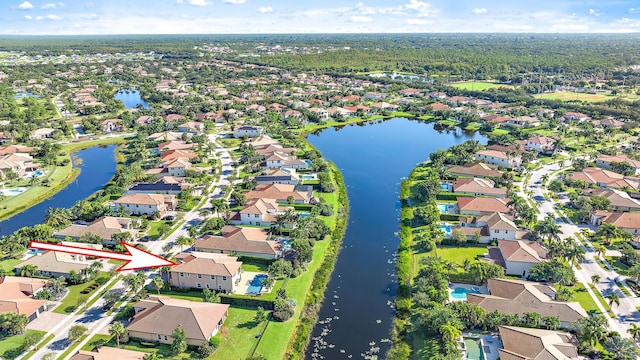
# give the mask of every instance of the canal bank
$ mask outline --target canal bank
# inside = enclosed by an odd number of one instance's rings
[[[310,135],[307,140],[323,153],[323,157],[334,162],[342,173],[349,198],[350,210],[348,224],[335,267],[323,296],[324,301],[314,298],[316,304],[310,310],[320,309],[306,353],[307,359],[344,359],[358,357],[371,358],[384,356],[390,345],[390,334],[394,313],[393,301],[397,285],[395,273],[399,208],[398,191],[400,180],[431,152],[473,139],[484,140],[478,133],[465,132],[458,128],[442,128],[432,123],[397,118],[387,121],[378,121],[345,126]],[[302,323],[309,321],[303,318]]]

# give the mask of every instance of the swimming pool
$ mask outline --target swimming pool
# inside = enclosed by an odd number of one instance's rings
[[[446,191],[450,190],[449,189],[449,188],[448,184],[440,184],[441,188],[442,189]]]
[[[306,174],[304,175],[300,175],[300,179],[303,180],[314,180],[316,179],[316,175],[310,175]]]
[[[446,204],[437,204],[438,209],[440,213],[448,213],[448,205]]]
[[[446,224],[442,224],[441,223],[440,228],[447,236],[451,234],[451,225]]]
[[[466,299],[466,294],[469,293],[479,293],[479,291],[477,290],[473,290],[467,289],[460,287],[456,287],[451,293],[451,297],[458,299]]]
[[[312,164],[312,161],[307,159],[305,159],[304,162],[309,166],[313,165]]]
[[[464,342],[466,350],[466,358],[472,360],[483,360],[484,358],[480,339],[464,338]]]
[[[37,177],[40,177],[44,175],[44,172],[40,170],[38,170],[34,172],[33,175]]]
[[[308,218],[310,214],[309,213],[301,212],[303,213],[299,213],[300,218],[304,219]]]
[[[0,192],[5,196],[14,196],[18,195],[22,193],[26,190],[26,188],[20,187],[19,188],[5,189],[0,189]]]
[[[29,249],[26,254],[29,255],[38,255],[44,253],[45,251],[43,250]]]
[[[247,294],[260,294],[260,293],[262,289],[262,280],[268,277],[268,275],[262,274],[258,274],[250,281],[250,285],[247,289]]]

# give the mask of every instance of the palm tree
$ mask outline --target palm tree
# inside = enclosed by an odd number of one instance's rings
[[[604,297],[608,300],[608,304],[610,308],[613,308],[613,304],[617,304],[615,305],[618,306],[620,305],[620,299],[619,295],[614,292],[612,292],[608,295]]]
[[[561,286],[556,293],[555,298],[555,300],[560,301],[570,301],[568,300],[572,298],[573,292],[570,288],[565,286]]]
[[[614,239],[619,238],[621,235],[621,231],[616,225],[608,223],[602,223],[598,228],[596,235],[605,238],[607,243],[611,243],[611,240]]]
[[[584,261],[586,252],[581,245],[571,238],[567,242],[568,246],[567,249],[567,253],[564,255],[573,267],[576,263],[580,263]]]
[[[558,329],[560,325],[560,321],[558,317],[556,316],[544,316],[543,318],[542,316],[542,321],[547,328],[547,329],[552,330],[556,330]]]
[[[109,329],[109,334],[115,337],[116,343],[116,344],[119,348],[119,344],[121,336],[125,334],[127,331],[122,322],[117,321],[113,323]]]
[[[51,279],[48,284],[55,298],[58,298],[64,290],[64,289],[66,282],[66,278],[62,276],[59,276],[61,277]]]
[[[164,282],[160,276],[155,276],[152,281],[153,285],[156,289],[158,293],[158,295],[160,295],[160,291],[164,286],[165,285]]]
[[[637,263],[627,270],[627,275],[637,283],[640,282],[640,263]]]
[[[595,274],[591,276],[592,285],[595,286],[600,282],[601,278],[601,276],[597,274]]]
[[[477,261],[472,264],[471,265],[469,271],[472,275],[476,283],[479,284],[486,279],[486,273],[485,268],[481,262]]]
[[[180,246],[181,251],[183,251],[185,246],[189,246],[193,244],[193,239],[183,235],[176,237],[176,241],[175,243]]]
[[[637,323],[632,323],[631,322],[630,327],[627,331],[632,337],[632,338],[636,340],[640,339],[640,326],[637,325]]]
[[[23,266],[20,271],[20,275],[24,277],[30,277],[34,275],[38,272],[38,267],[35,265],[31,264],[27,264]]]
[[[597,245],[594,245],[594,250],[597,256],[600,257],[604,256],[607,250],[607,248],[603,245],[599,244],[595,244]]]
[[[442,336],[442,339],[446,342],[453,341],[457,340],[460,336],[461,335],[461,331],[454,326],[449,322],[447,322],[447,323],[440,326],[439,331]]]
[[[71,210],[64,208],[50,208],[47,210],[47,214],[45,218],[45,223],[50,226],[54,228],[59,229],[63,227],[68,225],[71,221],[72,217]]]
[[[214,213],[215,211],[216,216],[219,217],[220,213],[221,213],[228,209],[228,205],[225,199],[219,198],[221,199],[215,199],[211,201],[211,208]]]

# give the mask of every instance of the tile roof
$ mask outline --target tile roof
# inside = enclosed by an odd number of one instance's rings
[[[538,263],[543,261],[548,258],[548,251],[541,245],[537,242],[531,241],[522,241],[498,240],[498,246],[503,256],[504,260],[509,261],[533,263]]]
[[[499,326],[499,330],[503,346],[499,351],[501,360],[555,360],[578,359],[577,345],[577,341],[573,335],[569,333],[556,331],[537,329],[508,326]]]
[[[479,162],[481,163],[470,163],[463,165],[456,165],[449,167],[448,171],[453,174],[459,174],[468,176],[489,177],[500,177],[503,173],[494,166]]]
[[[458,206],[461,211],[468,211],[491,212],[498,212],[507,213],[511,210],[507,205],[507,200],[490,197],[485,198],[481,197],[468,197],[457,197]]]
[[[178,265],[172,267],[170,271],[173,273],[186,273],[210,275],[223,276],[233,276],[239,271],[242,263],[237,261],[237,257],[233,257],[226,255],[201,252],[192,252],[182,259],[183,262]]]

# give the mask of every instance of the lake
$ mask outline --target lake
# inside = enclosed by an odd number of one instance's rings
[[[330,128],[314,135],[309,135],[308,140],[321,151],[326,159],[333,161],[343,173],[350,205],[349,222],[335,269],[325,292],[325,299],[306,354],[306,359],[333,359],[362,358],[361,354],[375,355],[382,359],[389,348],[390,331],[394,314],[393,305],[396,280],[395,257],[399,240],[396,235],[399,227],[399,185],[403,178],[408,176],[417,163],[427,160],[430,152],[474,139],[486,144],[486,139],[478,133],[466,133],[458,128],[447,130],[437,130],[438,125],[398,118],[383,122],[348,126],[340,128]]]
[[[70,208],[79,200],[84,199],[96,192],[109,182],[115,173],[116,167],[115,151],[117,146],[115,145],[94,147],[78,151],[72,154],[72,159],[77,159],[80,161],[74,161],[74,167],[78,167],[82,170],[76,179],[66,187],[48,199],[10,218],[0,222],[0,235],[8,235],[25,226],[32,226],[43,222],[49,208]]]
[[[127,109],[131,109],[136,108],[140,103],[143,108],[149,108],[149,104],[141,98],[139,91],[135,89],[123,89],[119,91],[114,95],[116,100],[122,101]]]

